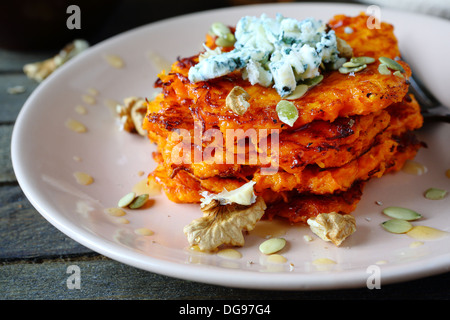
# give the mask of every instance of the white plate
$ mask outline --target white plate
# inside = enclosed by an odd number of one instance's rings
[[[173,62],[177,57],[190,56],[199,51],[205,35],[211,23],[219,21],[234,25],[241,16],[267,13],[273,16],[278,12],[298,19],[313,17],[328,20],[335,14],[355,15],[367,8],[363,6],[326,4],[273,4],[241,7],[197,13],[157,22],[117,36],[95,46],[57,70],[34,91],[22,109],[13,132],[12,159],[17,178],[25,194],[40,213],[58,229],[83,245],[113,259],[135,267],[173,277],[226,286],[265,289],[327,289],[364,287],[374,270],[380,271],[381,285],[418,278],[447,271],[450,265],[449,237],[433,241],[425,241],[421,247],[409,248],[414,240],[405,235],[388,234],[379,225],[386,218],[374,201],[382,201],[384,206],[394,205],[414,208],[425,216],[416,223],[450,231],[450,197],[437,201],[426,200],[422,195],[425,189],[431,186],[450,189],[450,179],[445,178],[445,170],[450,168],[449,125],[439,124],[421,131],[420,136],[429,146],[421,151],[416,159],[428,167],[428,173],[416,177],[402,172],[369,182],[356,212],[358,229],[340,249],[318,239],[305,227],[278,226],[277,230],[288,240],[289,245],[280,253],[289,260],[284,264],[271,264],[258,252],[258,245],[263,239],[260,231],[246,236],[246,245],[239,249],[243,258],[235,260],[190,251],[182,228],[201,213],[198,206],[171,203],[164,195],[158,195],[152,208],[127,212],[128,225],[119,223],[103,212],[104,208],[115,206],[118,199],[144,178],[137,174],[141,170],[148,174],[155,166],[151,156],[154,147],[145,139],[119,131],[110,110],[102,104],[105,99],[121,100],[130,95],[151,97],[157,72],[147,56],[151,51]],[[450,43],[442,41],[442,34],[450,34],[450,23],[439,19],[381,9],[382,19],[394,23],[402,51],[414,68],[445,104],[450,105],[449,70]],[[86,105],[88,113],[81,116],[74,111],[75,106],[83,103],[81,97],[90,87],[99,91],[96,105]],[[63,123],[70,117],[87,125],[88,133],[80,134],[68,130]],[[96,181],[87,187],[77,184],[73,176],[74,171],[83,171],[91,174]],[[114,69],[102,58],[106,54],[114,54],[124,58],[124,69]],[[153,236],[138,236],[133,230],[145,226],[155,232]],[[317,266],[311,262],[319,258],[333,259],[337,264]],[[311,235],[316,240],[305,242],[304,235]],[[380,260],[387,263],[377,265]]]

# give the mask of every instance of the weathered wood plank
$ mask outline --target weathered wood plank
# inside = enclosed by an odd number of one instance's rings
[[[58,53],[57,50],[37,52],[21,51],[16,51],[10,50],[0,49],[0,71],[5,73],[10,72],[22,72],[24,64],[33,63],[33,62],[42,61],[51,57]]]
[[[2,265],[0,276],[0,299],[109,299],[165,299],[202,298],[206,299],[225,298],[236,293],[235,289],[225,288],[179,280],[141,270],[107,259],[87,261],[48,261],[38,264],[24,264]],[[80,289],[68,288],[67,281],[71,273],[67,273],[68,267],[72,265],[78,266],[80,273]]]
[[[38,258],[53,257],[84,254],[92,254],[92,251],[64,235],[40,215],[32,206],[21,190],[19,186],[9,185],[0,186],[0,260],[34,259]]]
[[[0,125],[0,182],[12,182],[17,180],[14,173],[12,164],[11,159],[11,139],[13,127],[12,125]]]
[[[181,280],[137,269],[103,257],[93,259],[46,261],[39,263],[27,263],[5,264],[1,266],[0,279],[0,299],[10,300],[15,299],[35,300],[40,299],[56,300],[71,299],[100,299],[123,300],[131,299],[135,300],[144,299],[177,299],[192,300],[203,299],[207,300],[230,299],[256,300],[260,299],[275,300],[316,300],[375,299],[444,299],[449,297],[450,273],[439,276],[413,281],[403,284],[381,285],[381,289],[374,289],[370,290],[365,288],[355,289],[323,291],[271,291],[231,288]],[[74,265],[79,268],[79,289],[67,287],[67,283],[76,284],[69,278],[73,272],[67,273],[68,267]]]
[[[0,78],[0,123],[13,123],[16,119],[22,107],[29,96],[33,91],[39,84],[37,82],[26,77],[26,75],[22,73],[3,74]],[[21,93],[13,94],[9,93],[7,89],[19,86],[24,87],[25,91]]]

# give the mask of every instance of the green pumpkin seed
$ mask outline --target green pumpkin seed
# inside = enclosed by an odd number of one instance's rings
[[[127,207],[135,198],[136,194],[134,192],[130,192],[121,198],[118,202],[118,206],[122,208]]]
[[[446,196],[447,192],[446,190],[435,188],[430,188],[426,190],[424,195],[425,197],[426,198],[432,200],[440,200],[444,198]]]
[[[267,240],[260,244],[259,249],[263,254],[272,254],[277,252],[281,250],[285,247],[287,241],[283,238],[272,238]]]
[[[395,76],[402,78],[404,78],[403,74],[399,71],[396,71],[392,74]]]
[[[277,104],[276,109],[277,113],[280,120],[281,121],[289,125],[289,126],[293,126],[293,125],[298,118],[298,110],[294,104],[293,103],[286,100],[282,100]]]
[[[349,73],[354,72],[353,68],[341,67],[338,69],[340,73],[344,74],[348,74]]]
[[[149,198],[149,194],[141,194],[134,199],[129,206],[130,209],[137,209],[141,207],[147,202]]]
[[[363,64],[358,63],[354,63],[350,61],[348,62],[346,62],[341,66],[347,68],[352,68],[357,67]]]
[[[395,60],[385,57],[380,57],[379,60],[381,63],[386,65],[390,69],[399,71],[403,73],[405,72],[404,68],[397,62]]]
[[[390,75],[391,73],[392,72],[388,69],[387,65],[383,64],[380,64],[378,67],[378,72],[381,74],[386,75]]]
[[[367,66],[367,64],[364,64],[354,68],[349,68],[343,67],[339,68],[339,72],[345,74],[347,74],[353,72],[358,72],[366,68]]]
[[[371,57],[368,57],[362,56],[360,57],[352,57],[349,62],[345,62],[342,66],[348,68],[353,68],[358,67],[365,64],[370,64],[376,61],[375,60],[375,59]]]
[[[301,84],[297,86],[296,87],[293,92],[289,95],[284,98],[288,100],[293,100],[298,99],[304,95],[308,90],[308,85],[306,84]]]
[[[219,37],[222,37],[226,35],[231,33],[231,30],[224,24],[220,22],[216,22],[211,25],[210,30],[213,34]]]
[[[370,64],[376,61],[375,60],[375,59],[371,57],[362,56],[360,57],[352,57],[350,60],[351,63],[359,65],[366,64]]]
[[[396,207],[392,206],[394,207],[389,207],[385,208],[382,212],[386,215],[392,218],[410,221],[419,219],[423,216],[422,215],[410,209],[401,207]]]
[[[216,45],[223,47],[228,47],[232,46],[235,42],[236,40],[233,34],[229,33],[224,36],[221,36],[216,39]]]
[[[302,81],[302,84],[307,85],[309,87],[315,86],[316,85],[322,81],[324,77],[322,76],[324,75],[320,75],[313,78],[305,79],[306,80]]]
[[[384,229],[389,232],[399,234],[405,233],[412,229],[413,226],[408,221],[400,219],[393,219],[385,221],[381,224]]]

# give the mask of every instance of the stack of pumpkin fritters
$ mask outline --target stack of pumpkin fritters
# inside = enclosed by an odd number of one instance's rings
[[[344,214],[352,212],[360,199],[364,185],[368,180],[400,169],[406,160],[414,158],[420,145],[413,132],[422,126],[420,108],[413,96],[408,93],[408,78],[411,74],[410,66],[398,59],[400,55],[392,24],[381,23],[380,28],[368,29],[366,15],[349,17],[340,14],[327,23],[337,35],[351,46],[355,57],[364,56],[375,58],[375,62],[358,72],[343,74],[338,71],[323,71],[323,81],[309,90],[303,97],[293,101],[300,115],[292,127],[280,121],[276,109],[277,103],[282,99],[275,89],[252,84],[243,78],[240,70],[212,80],[191,83],[188,78],[189,68],[198,63],[199,55],[177,60],[169,71],[160,74],[155,84],[163,92],[148,104],[148,111],[143,125],[151,141],[156,143],[158,148],[154,158],[159,166],[148,176],[161,184],[170,200],[182,203],[198,203],[202,197],[201,192],[219,193],[226,189],[230,191],[250,181],[255,181],[254,192],[265,199],[267,207],[265,217],[281,216],[292,222],[303,222],[320,213],[336,212]],[[254,145],[260,153],[256,161],[250,161],[249,148],[255,141],[247,136],[232,142],[237,148],[225,150],[226,141],[212,139],[198,140],[198,132],[205,136],[211,128],[226,137],[227,129],[262,132]],[[226,97],[236,85],[248,92],[250,108],[242,115],[236,114],[226,106]],[[398,60],[405,71],[402,76],[381,74],[378,70],[380,56]],[[223,159],[242,145],[246,148],[246,161],[219,162],[204,158],[196,158],[196,154],[211,153],[211,146],[216,147],[212,153],[215,159]],[[208,35],[206,44],[214,50],[214,38]],[[187,147],[191,152],[180,152],[180,143]],[[181,139],[187,131],[190,139]],[[263,141],[267,148],[261,151]],[[273,162],[263,161],[269,157]],[[222,151],[216,146],[224,146]]]

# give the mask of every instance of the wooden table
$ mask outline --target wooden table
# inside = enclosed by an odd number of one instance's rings
[[[55,52],[19,52],[0,50],[0,288],[0,300],[29,300],[46,299],[51,300],[74,299],[155,299],[159,300],[176,299],[194,300],[203,299],[221,299],[277,300],[296,299],[300,300],[383,299],[450,299],[450,273],[443,274],[404,283],[384,285],[379,289],[370,290],[366,288],[324,291],[264,291],[230,288],[181,280],[137,269],[112,260],[88,249],[67,237],[44,219],[33,207],[24,195],[16,180],[11,161],[10,151],[11,137],[16,117],[27,98],[39,84],[23,75],[22,68],[24,64],[45,59],[52,56]],[[70,265],[76,265],[82,270],[81,289],[69,289],[67,285],[68,274],[67,270]],[[9,94],[7,89],[18,85],[25,87],[25,92],[18,94]]]

